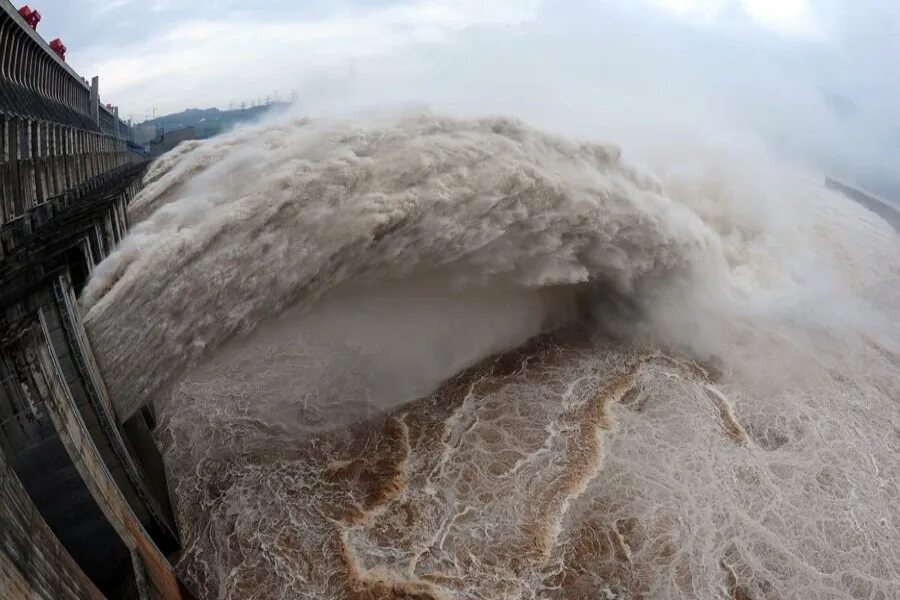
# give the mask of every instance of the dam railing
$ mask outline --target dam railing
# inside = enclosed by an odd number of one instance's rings
[[[99,79],[95,77],[89,84],[51,50],[39,35],[29,27],[8,0],[0,0],[0,132],[0,224],[11,221],[57,194],[129,161],[126,143],[131,137],[131,128],[117,117],[117,110],[101,105],[99,98]]]

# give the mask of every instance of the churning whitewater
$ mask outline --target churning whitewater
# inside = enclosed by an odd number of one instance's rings
[[[86,325],[120,418],[153,401],[185,547],[176,567],[203,598],[664,599],[897,598],[900,586],[900,237],[878,216],[804,177],[789,177],[768,188],[746,164],[659,165],[658,176],[628,165],[614,146],[566,140],[504,118],[469,120],[407,113],[315,120],[285,117],[206,141],[183,144],[150,166],[143,190],[130,207],[131,235],[96,269],[81,298]]]

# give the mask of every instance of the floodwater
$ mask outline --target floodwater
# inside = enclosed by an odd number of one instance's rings
[[[203,598],[630,599],[720,598],[738,600],[837,598],[888,600],[900,595],[900,237],[881,218],[822,185],[824,180],[793,174],[765,183],[745,165],[711,163],[647,172],[628,166],[615,147],[559,139],[508,119],[463,120],[420,114],[315,121],[286,118],[201,142],[186,143],[154,164],[131,210],[134,226],[128,240],[100,266],[83,295],[87,326],[120,414],[152,399],[161,417],[159,434],[185,544],[176,568]]]

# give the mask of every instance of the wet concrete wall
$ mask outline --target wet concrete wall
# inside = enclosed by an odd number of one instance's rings
[[[141,170],[130,166],[126,172],[101,178],[103,184],[82,198],[54,201],[34,210],[0,230],[5,252],[0,271],[0,452],[31,500],[31,508],[44,521],[72,562],[67,568],[80,570],[102,593],[112,598],[131,598],[138,581],[144,579],[160,598],[177,598],[182,596],[165,553],[178,549],[179,541],[164,482],[154,481],[150,474],[162,471],[157,456],[134,451],[140,440],[128,437],[116,419],[81,323],[71,273],[76,273],[83,282],[93,268],[115,245],[126,232],[125,209],[138,184]],[[21,571],[17,562],[0,555],[0,573]],[[0,522],[0,529],[12,528],[12,524]],[[0,575],[11,582],[14,576]]]
[[[76,599],[99,599],[103,597],[100,591],[78,567],[38,512],[14,471],[0,451],[0,598],[57,598],[61,600]]]
[[[49,49],[44,41],[24,23],[8,0],[0,0],[0,598],[181,598],[185,596],[167,558],[180,544],[165,484],[164,471],[147,423],[119,424],[81,323],[76,297],[97,264],[124,238],[128,228],[127,205],[138,191],[146,164],[136,162],[125,146],[130,132],[116,112],[100,104],[96,79],[91,86]]]

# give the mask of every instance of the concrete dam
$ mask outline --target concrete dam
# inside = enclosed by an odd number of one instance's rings
[[[98,77],[88,83],[52,50],[8,0],[0,0],[0,310],[0,598],[115,598],[191,598],[177,578],[167,557],[178,551],[180,542],[166,486],[162,462],[151,436],[155,423],[152,408],[143,409],[125,422],[116,417],[81,323],[76,298],[93,269],[120,241],[128,230],[127,205],[138,190],[146,164],[142,156],[129,152],[130,127],[118,118],[118,111],[100,104]]]

